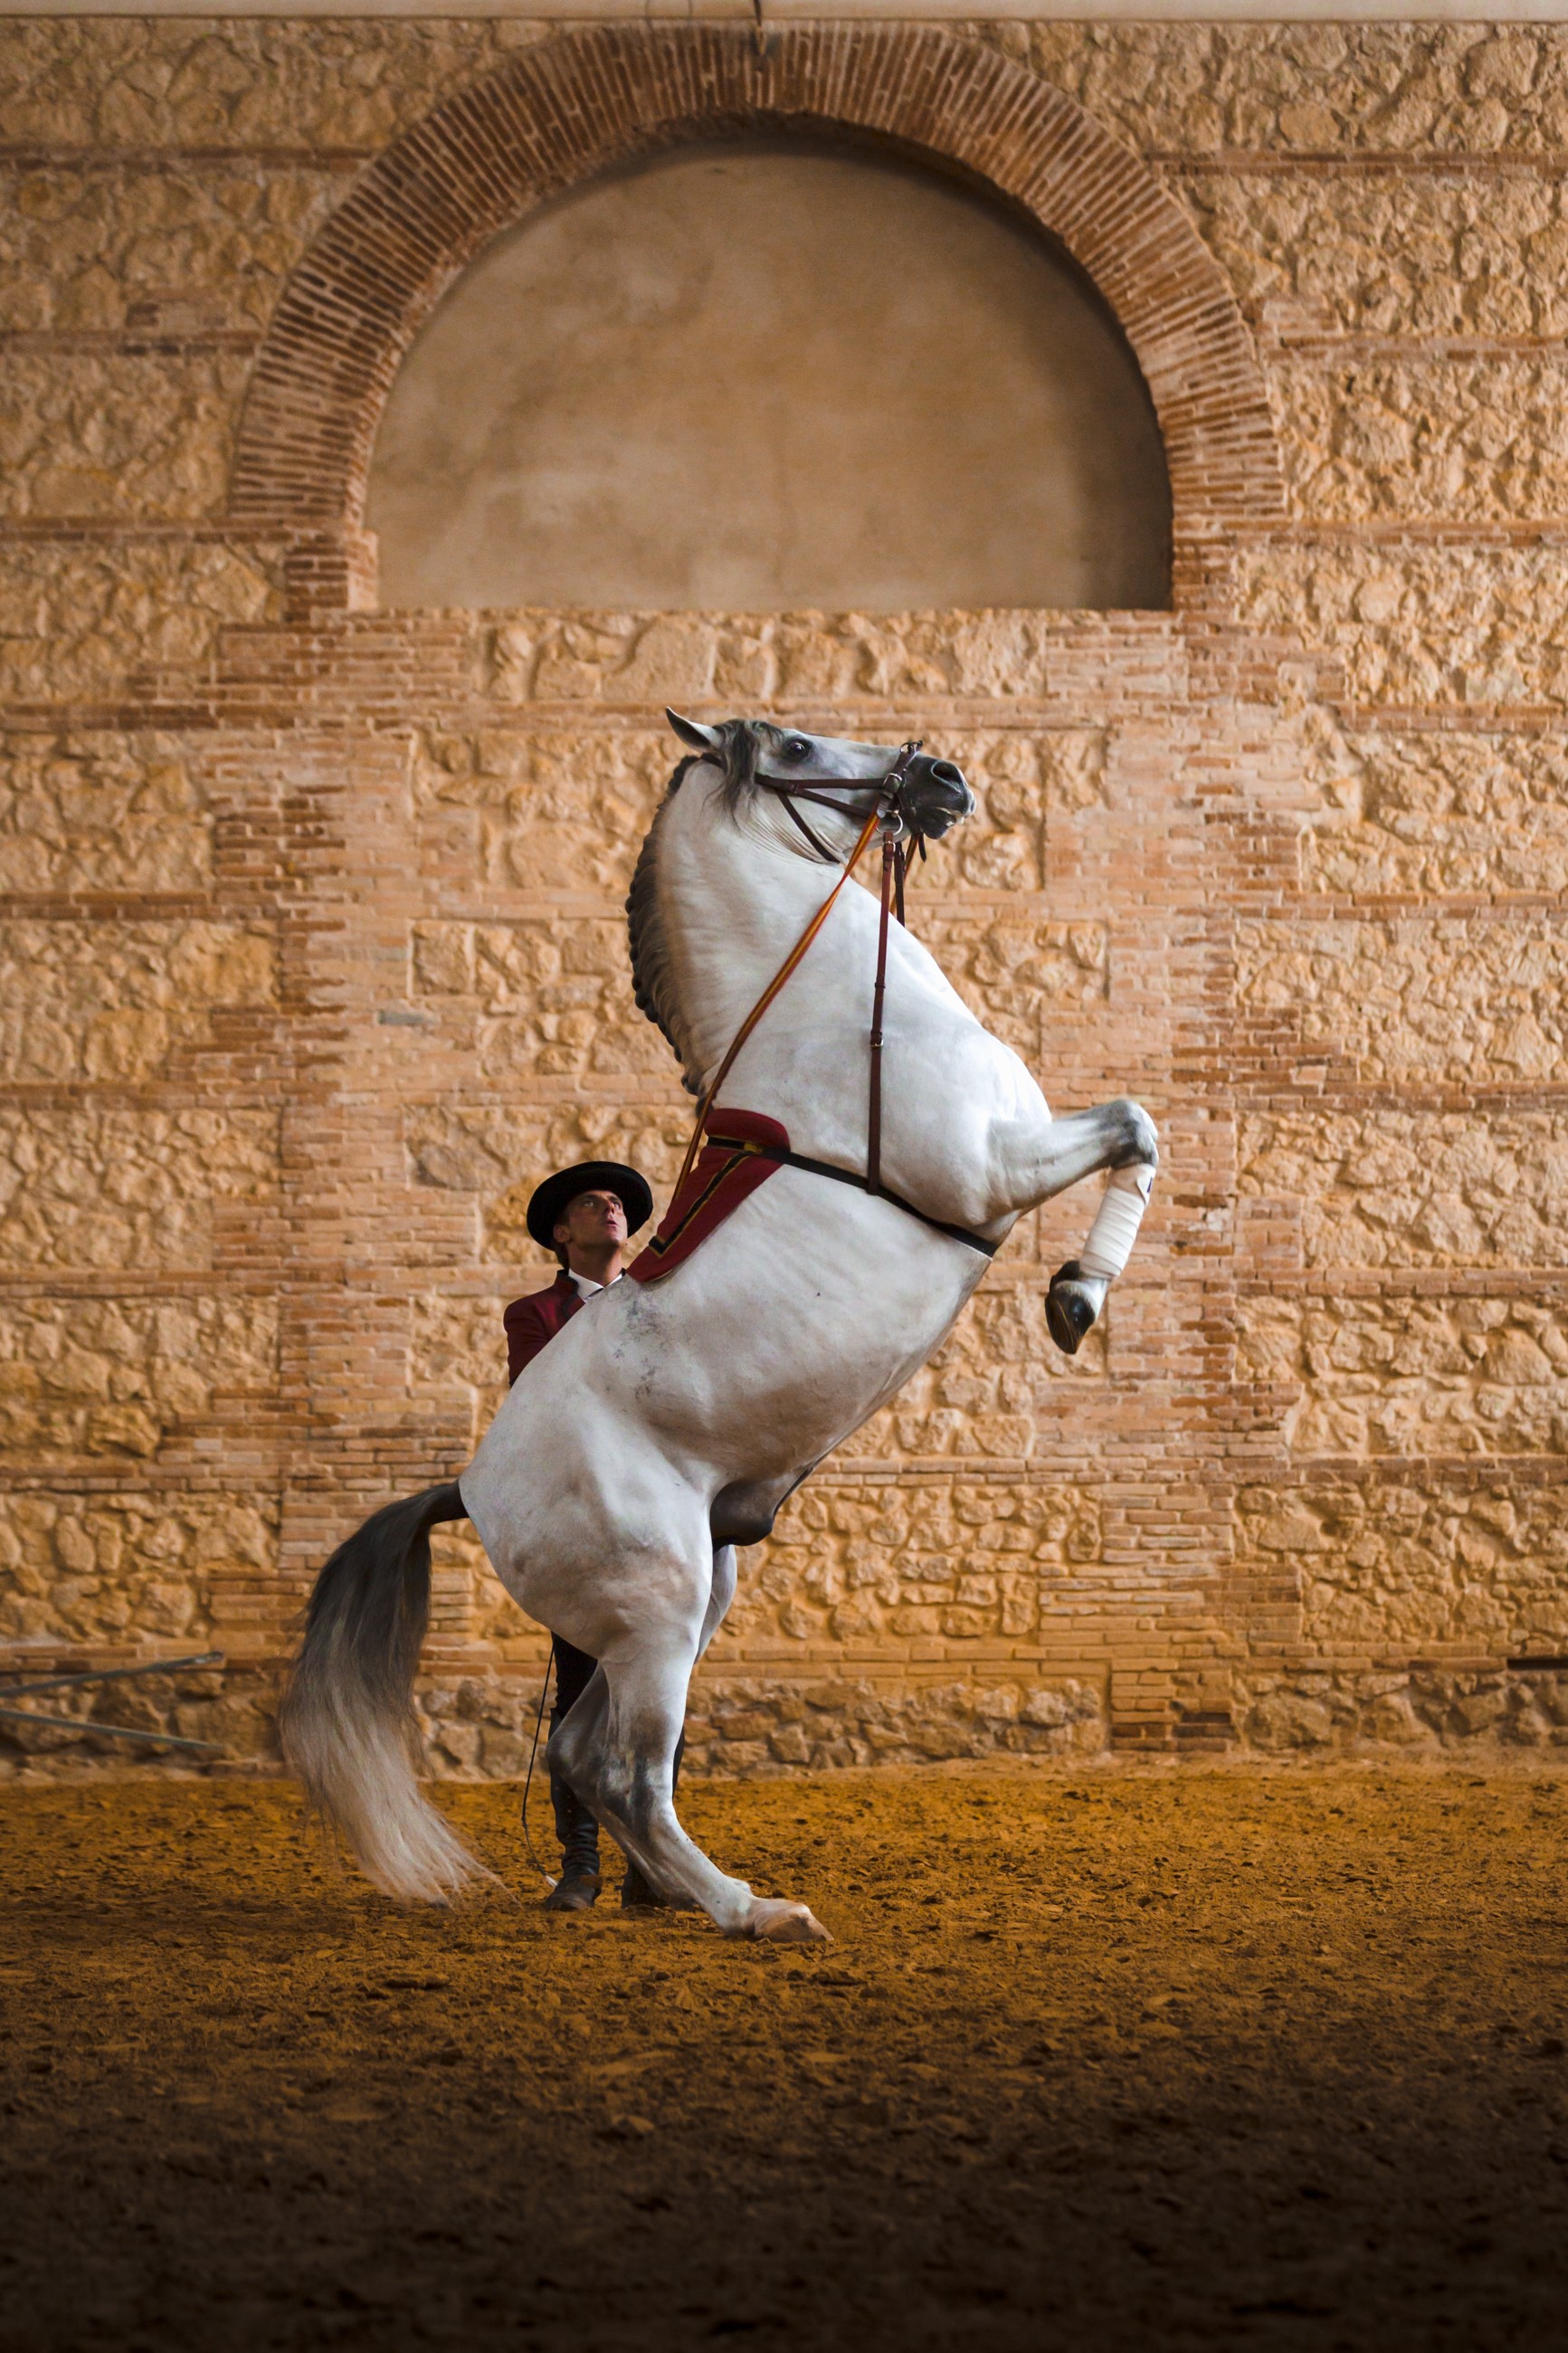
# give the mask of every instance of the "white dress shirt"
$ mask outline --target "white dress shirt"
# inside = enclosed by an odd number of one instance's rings
[[[573,1281],[582,1300],[585,1302],[606,1287],[584,1275],[569,1270]],[[624,1278],[618,1273],[613,1280],[616,1282]]]

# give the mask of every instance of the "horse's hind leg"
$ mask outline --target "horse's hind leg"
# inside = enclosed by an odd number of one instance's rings
[[[671,1905],[694,1905],[705,1910],[725,1935],[797,1942],[826,1940],[826,1933],[804,1904],[756,1897],[745,1883],[723,1875],[681,1828],[673,1805],[673,1767],[697,1643],[657,1626],[617,1637],[605,1651],[598,1672],[550,1746],[550,1761],[595,1814],[653,1888]]]
[[[731,1545],[715,1546],[711,1589],[698,1645],[699,1659],[704,1654],[734,1599],[737,1578],[735,1554]],[[630,1862],[623,1883],[621,1901],[623,1910],[692,1908],[684,1898],[675,1904],[657,1892],[643,1875],[634,1860]],[[679,1787],[680,1762],[685,1745],[684,1731],[678,1743],[671,1764],[672,1803]]]

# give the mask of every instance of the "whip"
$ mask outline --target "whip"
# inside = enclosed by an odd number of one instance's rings
[[[521,1806],[521,1816],[525,1844],[530,1860],[550,1889],[553,1889],[558,1883],[544,1868],[534,1847],[529,1818],[528,1806],[545,1704],[553,1661],[552,1650],[546,1662],[536,1716]]]

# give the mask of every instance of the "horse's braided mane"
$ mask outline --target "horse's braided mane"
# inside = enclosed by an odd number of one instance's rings
[[[635,1002],[645,1016],[657,1025],[682,1066],[683,1084],[694,1095],[700,1092],[700,1074],[694,1070],[691,1043],[680,1008],[658,887],[658,854],[664,818],[689,771],[706,757],[722,769],[721,798],[727,809],[733,814],[755,777],[762,723],[736,720],[723,723],[718,731],[721,742],[712,754],[687,755],[678,763],[641,847],[626,903]]]

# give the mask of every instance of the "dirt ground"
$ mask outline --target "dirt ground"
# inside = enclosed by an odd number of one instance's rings
[[[807,1897],[839,1939],[823,1953],[724,1944],[700,1919],[546,1918],[534,1900],[510,1787],[449,1790],[443,1799],[521,1896],[451,1915],[402,1913],[306,1846],[287,1786],[165,1781],[6,1791],[1,1971],[0,2340],[8,2353],[246,2353],[260,2348],[689,2348],[728,2337],[801,2348],[1561,2348],[1568,2327],[1568,1777],[1182,1770],[927,1773],[694,1788],[685,1808],[697,1836],[762,1889]]]

